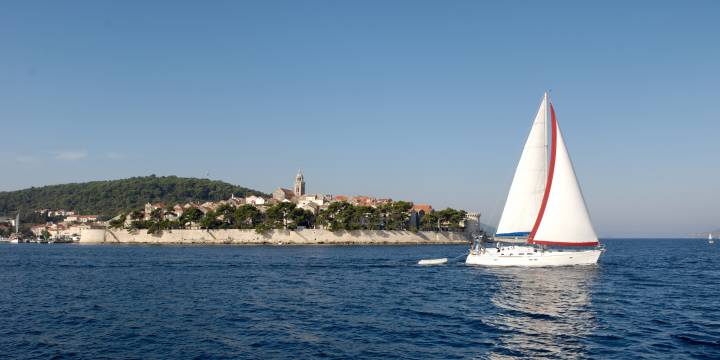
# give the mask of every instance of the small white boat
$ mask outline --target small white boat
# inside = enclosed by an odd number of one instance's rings
[[[709,233],[708,236],[708,243],[710,244],[714,244],[714,240],[711,233]]]
[[[423,259],[419,261],[418,260],[418,265],[437,265],[444,264],[448,262],[448,259],[446,258],[441,258],[437,259]]]
[[[495,246],[475,244],[467,258],[465,264],[491,266],[559,266],[596,264],[604,249],[600,247],[562,134],[551,102],[545,93],[516,169],[495,237]],[[551,143],[547,140],[550,132]],[[508,246],[501,243],[513,243]]]

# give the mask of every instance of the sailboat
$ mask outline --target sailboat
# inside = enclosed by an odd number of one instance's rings
[[[710,244],[714,244],[714,240],[711,233],[709,233],[708,236],[708,243]]]
[[[567,149],[549,95],[545,93],[517,166],[499,224],[494,239],[496,244],[476,244],[467,256],[466,264],[473,265],[500,266],[559,266],[596,264],[604,249],[600,244],[594,229]],[[552,140],[548,145],[548,131]]]
[[[15,233],[11,234],[9,241],[12,244],[17,244],[21,241],[19,229],[20,225],[20,213],[18,212],[16,216],[15,223]]]

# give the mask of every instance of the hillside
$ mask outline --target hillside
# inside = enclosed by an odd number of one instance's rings
[[[232,193],[237,196],[256,195],[266,195],[258,191],[214,180],[169,176],[159,177],[153,175],[145,177],[135,177],[126,179],[55,185],[5,192],[0,192],[0,215],[13,214],[19,209],[24,217],[35,209],[44,208],[75,210],[82,214],[95,214],[113,216],[120,212],[139,208],[148,202],[163,202],[169,204],[192,201],[201,201],[227,199]]]

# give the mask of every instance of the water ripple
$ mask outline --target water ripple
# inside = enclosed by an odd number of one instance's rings
[[[465,251],[461,246],[295,247],[1,245],[0,254],[0,358],[78,358],[85,359],[108,358],[241,358],[256,359],[275,358],[516,359],[673,358],[718,359],[720,350],[720,247],[710,247],[703,241],[614,241],[606,241],[608,250],[597,267],[542,269],[493,269],[469,267],[456,263],[432,267],[416,266],[417,259],[444,256],[452,257]]]

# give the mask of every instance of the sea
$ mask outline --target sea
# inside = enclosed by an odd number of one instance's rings
[[[0,358],[5,359],[540,359],[720,359],[720,244],[710,245],[704,240],[605,239],[606,250],[597,266],[550,268],[489,268],[465,266],[462,262],[466,246],[171,246],[44,244],[0,244]],[[419,259],[449,257],[448,265],[418,266]]]

